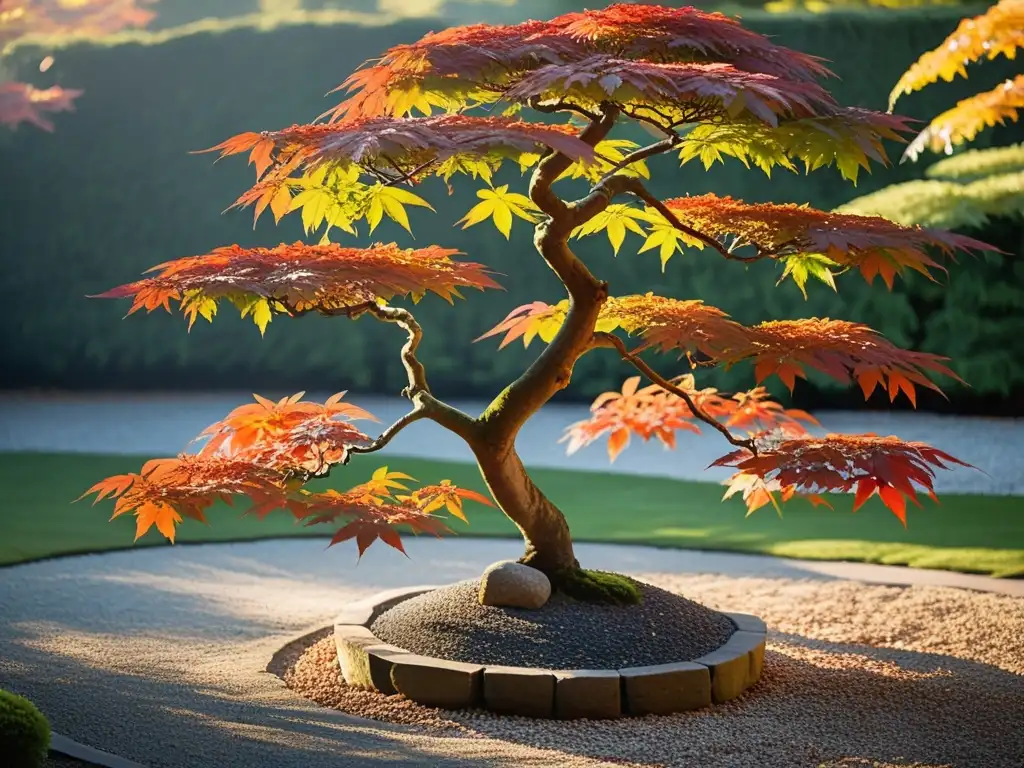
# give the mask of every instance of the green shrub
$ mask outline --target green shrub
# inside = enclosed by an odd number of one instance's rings
[[[50,726],[43,714],[27,699],[7,691],[0,690],[0,750],[5,768],[36,768],[45,764],[50,742]]]

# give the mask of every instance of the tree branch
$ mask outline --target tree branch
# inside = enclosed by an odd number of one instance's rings
[[[363,305],[363,310],[384,322],[394,323],[407,332],[408,338],[400,353],[408,379],[408,386],[402,390],[402,396],[411,399],[419,392],[430,393],[426,378],[425,368],[415,355],[422,338],[422,328],[409,311],[403,308],[381,305],[376,302],[369,302]],[[353,320],[363,312],[352,313]]]
[[[596,184],[588,195],[569,204],[568,207],[573,217],[573,229],[589,221],[607,208],[611,201],[618,195],[629,191],[633,177],[617,174],[609,177]]]
[[[584,108],[574,104],[560,100],[552,104],[542,104],[538,97],[534,97],[527,102],[529,107],[535,111],[547,114],[552,114],[560,112],[572,112],[580,115],[588,119],[592,122],[599,122],[602,117],[598,114],[590,111]]]
[[[752,439],[741,439],[734,436],[725,426],[702,410],[694,401],[688,392],[669,381],[655,371],[640,358],[628,350],[624,341],[610,332],[595,332],[593,339],[593,347],[608,347],[616,349],[621,357],[632,365],[654,383],[671,393],[683,399],[690,411],[696,418],[712,427],[722,434],[728,442],[735,446],[744,448],[757,455],[756,445]]]
[[[557,392],[568,385],[575,362],[589,347],[598,316],[608,294],[607,284],[597,279],[566,244],[574,226],[575,216],[566,203],[551,190],[551,185],[575,161],[564,154],[551,152],[542,159],[534,170],[530,185],[530,198],[549,217],[536,224],[534,240],[537,250],[562,283],[569,295],[569,308],[564,322],[555,337],[523,374],[498,395],[478,419],[484,439],[500,451],[511,450],[519,427]],[[619,114],[619,108],[612,104],[601,104],[601,114],[582,131],[579,138],[592,147],[608,136]]]
[[[529,192],[532,201],[558,224],[569,224],[559,220],[566,218],[567,208],[566,203],[551,191],[551,186],[560,175],[573,164],[574,160],[566,155],[551,151],[540,160],[531,177]],[[613,104],[604,104],[600,115],[594,115],[591,122],[579,135],[579,139],[593,147],[605,138],[611,130],[619,114],[619,109]]]
[[[716,239],[682,223],[676,215],[663,203],[647,190],[641,180],[629,176],[629,181],[624,190],[632,194],[660,213],[674,228],[714,249],[726,259],[748,263],[757,261],[770,255],[759,251],[756,255],[749,257],[739,256],[732,252]]]
[[[598,185],[602,184],[621,170],[639,161],[671,151],[683,140],[681,136],[671,131],[671,136],[661,141],[636,150],[626,155],[617,163],[598,181]]]
[[[416,352],[422,338],[422,328],[409,310],[403,308],[381,305],[376,302],[369,302],[361,306],[362,310],[385,322],[392,322],[407,331],[408,339],[401,351],[401,358],[408,377],[408,385],[403,389],[401,395],[413,401],[415,409],[422,409],[425,415],[446,428],[468,440],[474,435],[477,424],[476,420],[459,410],[435,398],[431,393],[427,383],[425,367],[416,357]],[[355,312],[351,317],[356,317],[362,312]],[[404,422],[398,429],[404,427]]]
[[[408,333],[408,338],[401,351],[401,358],[408,377],[408,384],[400,393],[414,404],[413,411],[390,427],[372,445],[380,444],[374,451],[382,447],[407,424],[424,417],[429,418],[468,441],[475,439],[478,423],[476,419],[434,397],[431,393],[426,378],[426,369],[416,356],[416,352],[422,338],[422,328],[408,309],[379,304],[375,300],[332,310],[318,310],[323,314],[330,316],[342,316],[354,319],[365,313],[370,314],[379,320],[396,324]],[[294,315],[302,315],[312,310],[297,311],[287,300],[273,299]],[[369,452],[369,447],[356,452]]]
[[[418,402],[411,411],[401,417],[385,430],[369,445],[349,447],[348,454],[367,454],[381,450],[406,426],[424,418],[429,418],[428,410]],[[348,463],[347,456],[344,463]]]

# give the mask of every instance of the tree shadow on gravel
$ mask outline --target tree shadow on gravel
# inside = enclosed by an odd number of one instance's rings
[[[542,721],[508,717],[449,715],[480,734],[597,759],[613,759],[654,766],[792,768],[829,765],[955,766],[959,768],[1007,768],[1020,764],[1024,751],[1024,678],[987,664],[944,655],[827,642],[775,633],[767,650],[762,681],[738,700],[700,712],[605,721]]]
[[[395,734],[417,734],[415,729],[353,718],[338,711],[317,708],[290,691],[275,693],[280,683],[256,684],[256,693],[239,691],[235,679],[201,685],[178,678],[172,665],[165,670],[132,670],[130,659],[118,659],[117,647],[108,647],[102,667],[41,648],[20,645],[15,658],[5,650],[0,656],[0,688],[28,697],[50,720],[53,730],[74,740],[154,768],[384,768],[395,765],[437,766],[441,768],[472,768],[509,765],[500,745],[470,758],[446,754],[442,745],[396,739]],[[252,678],[270,678],[257,664],[252,670]],[[167,642],[168,658],[176,654],[174,642]]]

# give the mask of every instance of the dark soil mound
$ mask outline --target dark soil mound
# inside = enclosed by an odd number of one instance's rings
[[[722,646],[736,628],[730,617],[677,595],[637,581],[644,598],[639,605],[611,606],[576,602],[556,593],[540,610],[480,606],[477,596],[478,580],[457,583],[404,601],[377,618],[370,629],[382,641],[421,655],[472,663],[562,669],[613,669],[693,660]]]

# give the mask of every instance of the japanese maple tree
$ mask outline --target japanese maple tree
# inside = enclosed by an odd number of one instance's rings
[[[429,419],[467,441],[496,505],[521,529],[527,547],[522,561],[550,575],[555,587],[572,593],[590,578],[579,568],[565,517],[532,481],[516,451],[516,436],[525,422],[569,383],[576,361],[588,354],[617,354],[641,374],[594,402],[590,419],[567,430],[570,450],[607,436],[612,459],[634,435],[672,445],[677,430],[715,429],[735,449],[716,463],[737,469],[726,494],[742,493],[749,510],[801,496],[826,504],[825,492],[854,492],[858,506],[875,494],[901,519],[920,491],[932,496],[934,471],[958,460],[927,445],[871,435],[810,436],[811,415],[773,403],[760,383],[775,374],[790,388],[811,370],[914,401],[917,386],[937,390],[931,374],[957,378],[938,356],[901,350],[862,324],[834,319],[785,320],[747,327],[694,298],[612,294],[596,267],[575,255],[570,241],[605,232],[616,252],[630,234],[641,252],[658,251],[663,265],[685,248],[741,264],[770,259],[803,290],[811,277],[835,289],[835,277],[848,271],[888,285],[912,270],[934,279],[955,252],[985,249],[984,243],[946,232],[786,204],[751,204],[714,194],[659,200],[647,189],[648,159],[671,153],[707,168],[729,157],[762,170],[834,167],[850,181],[871,162],[886,163],[883,140],[897,140],[909,130],[903,118],[839,105],[817,81],[831,75],[821,60],[774,44],[724,15],[686,8],[624,4],[509,26],[476,25],[445,30],[391,50],[344,81],[349,97],[312,124],[236,136],[215,147],[221,156],[248,153],[257,181],[235,204],[279,218],[299,211],[307,233],[325,230],[318,242],[251,248],[234,245],[159,265],[147,277],[101,295],[132,300],[131,311],[178,308],[191,324],[199,317],[210,320],[226,300],[264,329],[273,317],[313,313],[394,323],[408,336],[400,356],[408,376],[409,412],[374,438],[352,424],[369,415],[337,396],[320,405],[294,397],[245,405],[205,431],[200,452],[147,463],[139,473],[106,479],[90,491],[117,498],[115,515],[135,513],[140,535],[154,525],[170,539],[183,516],[202,520],[213,501],[248,495],[257,515],[283,508],[305,523],[335,527],[333,542],[355,538],[360,552],[378,538],[401,550],[400,528],[437,534],[445,528],[444,511],[462,519],[464,499],[487,503],[487,497],[445,482],[414,489],[412,479],[384,468],[348,492],[311,493],[301,486],[360,454],[381,450],[414,421]],[[331,241],[329,232],[374,229],[386,216],[408,229],[407,206],[430,206],[412,190],[432,175],[449,182],[458,174],[479,182],[479,202],[459,222],[466,228],[490,219],[506,239],[516,218],[533,226],[536,250],[560,282],[566,298],[553,305],[538,301],[515,310],[483,336],[547,344],[531,365],[475,417],[449,406],[432,391],[417,351],[423,333],[410,308],[391,302],[433,293],[452,303],[465,288],[498,289],[490,270],[438,245],[406,250],[393,243],[354,249]],[[733,396],[698,387],[691,372],[665,379],[639,356],[645,349],[685,355],[691,367],[752,362],[758,387]],[[495,172],[509,162],[530,173],[527,195],[493,183]],[[612,135],[619,124],[640,124],[659,137],[645,147]],[[559,192],[585,183],[581,196]]]

